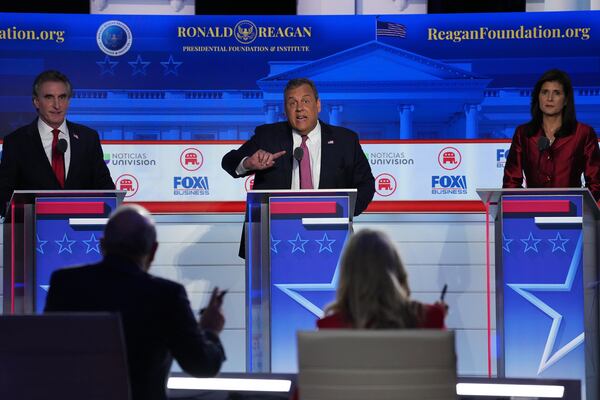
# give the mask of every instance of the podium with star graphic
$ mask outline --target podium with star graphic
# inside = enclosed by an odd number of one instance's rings
[[[316,320],[322,316],[325,305],[334,300],[338,273],[338,263],[343,246],[351,230],[357,189],[322,189],[297,191],[285,190],[265,191],[261,190],[249,191],[247,198],[246,249],[247,297],[247,372],[293,372],[297,371],[296,354],[296,331],[315,329]]]
[[[580,380],[588,399],[598,398],[598,269],[597,232],[599,209],[588,189],[479,189],[478,194],[489,207],[491,216],[495,218],[496,315],[498,375],[505,377],[559,378]]]
[[[13,192],[4,223],[4,297],[3,306],[4,314],[26,314],[43,312],[50,276],[53,271],[63,267],[100,261],[101,257],[99,242],[109,215],[123,200],[126,191],[17,191]]]

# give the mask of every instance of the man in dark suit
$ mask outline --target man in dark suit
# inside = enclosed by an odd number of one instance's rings
[[[321,189],[354,188],[358,189],[354,215],[358,215],[366,209],[373,197],[375,190],[374,180],[369,163],[359,143],[357,134],[349,129],[325,124],[317,118],[322,108],[315,84],[305,77],[289,80],[284,91],[284,99],[285,111],[288,121],[258,126],[253,136],[237,150],[230,151],[222,158],[222,167],[235,178],[255,174],[253,189],[293,189],[316,188]],[[302,157],[298,157],[298,148],[302,148]],[[310,166],[303,166],[303,161],[308,161]],[[244,257],[241,248],[239,256]]]
[[[103,158],[99,137],[97,132],[85,126],[66,121],[66,115],[72,95],[72,87],[68,78],[60,72],[49,70],[37,75],[33,85],[33,103],[39,116],[30,124],[18,129],[4,138],[0,168],[0,214],[4,215],[6,204],[10,199],[14,190],[50,190],[71,189],[75,190],[96,189],[113,190],[115,186]]]
[[[155,226],[148,212],[140,206],[129,205],[120,207],[109,219],[101,243],[104,259],[99,263],[82,267],[57,270],[52,274],[46,303],[45,311],[91,312],[104,311],[120,313],[123,324],[133,400],[165,400],[167,379],[173,356],[185,372],[197,376],[214,376],[219,370],[225,356],[218,334],[223,330],[224,322],[221,307],[225,293],[214,288],[207,307],[203,309],[199,322],[196,322],[184,287],[177,283],[153,276],[148,272],[157,248]]]

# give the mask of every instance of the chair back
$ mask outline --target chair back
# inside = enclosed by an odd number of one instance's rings
[[[107,400],[130,400],[130,394],[126,354],[120,318],[118,315],[105,313],[83,314],[69,314],[17,315],[0,316],[0,399],[23,400],[53,399],[62,400]]]
[[[456,399],[456,385],[457,381],[454,331],[418,329],[380,330],[356,330],[326,329],[321,331],[297,332],[299,373],[298,378],[299,396],[301,400],[370,400],[397,399],[420,400],[443,400]]]

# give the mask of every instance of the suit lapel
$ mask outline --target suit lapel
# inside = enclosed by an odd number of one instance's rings
[[[319,188],[330,188],[335,187],[335,157],[335,143],[332,131],[328,125],[320,121],[321,129],[321,165],[319,183]]]
[[[29,126],[26,132],[29,137],[31,145],[27,150],[31,152],[31,161],[37,160],[39,173],[45,175],[50,179],[54,180],[57,186],[58,185],[58,181],[52,169],[52,166],[46,154],[41,140],[41,136],[37,125],[38,121],[36,118]]]
[[[78,165],[79,160],[82,153],[81,146],[81,142],[79,134],[76,127],[71,123],[67,120],[67,126],[69,131],[70,153],[69,170],[64,172],[66,173],[65,187],[67,187],[67,183],[72,176],[71,170],[75,171],[74,166]]]
[[[291,188],[292,182],[293,149],[293,135],[291,127],[289,124],[286,124],[281,136],[279,140],[279,148],[287,152],[281,157],[282,163],[284,181],[283,188]]]

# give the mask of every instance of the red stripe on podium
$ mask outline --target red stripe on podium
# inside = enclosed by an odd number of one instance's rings
[[[570,200],[505,200],[503,204],[503,212],[506,213],[565,213],[570,211]]]
[[[307,214],[335,214],[337,205],[336,202],[278,202],[274,203],[271,203],[270,209],[272,214],[296,214],[300,213]]]
[[[101,215],[105,212],[105,202],[39,202],[36,206],[36,214],[41,215],[71,214],[78,214]]]

